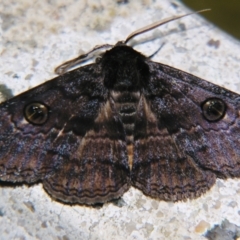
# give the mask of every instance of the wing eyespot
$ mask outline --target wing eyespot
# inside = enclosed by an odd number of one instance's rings
[[[221,120],[224,116],[226,112],[226,105],[224,101],[218,98],[210,98],[208,99],[207,99],[203,102],[201,107],[202,109],[202,113],[205,119],[211,122],[213,122]]]
[[[40,125],[44,124],[47,120],[49,116],[49,109],[45,104],[38,102],[34,102],[27,104],[24,108],[24,116],[26,120],[30,123],[34,125]]]

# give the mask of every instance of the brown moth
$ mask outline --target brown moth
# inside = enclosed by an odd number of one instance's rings
[[[217,178],[240,177],[240,95],[187,73],[160,63],[156,63],[127,45],[128,41],[135,36],[163,24],[162,21],[132,33],[125,41],[119,42],[115,46],[107,45],[96,47],[90,52],[62,65],[56,70],[60,76],[0,104],[0,180],[8,182],[31,183],[42,181],[44,188],[53,198],[66,203],[92,204],[101,203],[118,198],[132,186],[141,190],[144,194],[161,200],[176,201],[195,198],[200,196],[213,186]],[[68,69],[89,57],[93,51],[105,47],[110,48],[94,63],[67,72]],[[172,21],[180,16],[163,22]]]

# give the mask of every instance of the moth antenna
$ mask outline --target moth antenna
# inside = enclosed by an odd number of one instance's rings
[[[156,51],[149,56],[147,57],[150,59],[154,57],[162,48],[165,44],[164,42]]]
[[[198,11],[182,15],[174,17],[164,19],[156,22],[144,27],[137,30],[131,33],[126,39],[124,43],[126,44],[128,41],[138,35],[151,30],[165,24],[178,19],[194,14],[203,12],[212,10],[210,9],[205,9]]]
[[[107,48],[111,48],[114,46],[109,44],[105,44],[103,45],[99,45],[95,46],[92,50],[87,53],[81,55],[73,59],[66,62],[65,62],[56,68],[55,69],[55,73],[59,75],[61,75],[68,71],[70,69],[75,66],[92,58],[92,53],[100,49]]]

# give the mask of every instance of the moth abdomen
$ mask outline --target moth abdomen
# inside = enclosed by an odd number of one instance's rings
[[[134,128],[135,124],[135,120],[136,116],[137,106],[139,102],[140,96],[140,92],[138,91],[133,92],[129,91],[113,91],[112,90],[111,95],[115,103],[116,109],[122,121],[126,135],[127,137],[133,135]]]
[[[129,166],[131,170],[132,167],[133,151],[134,135],[135,123],[136,119],[137,107],[139,103],[140,97],[140,91],[111,91],[111,95],[115,103],[116,109],[121,119],[125,133],[127,146],[128,158]]]

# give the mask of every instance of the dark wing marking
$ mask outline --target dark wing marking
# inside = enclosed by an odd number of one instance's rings
[[[102,202],[117,197],[128,188],[128,172],[126,147],[122,137],[122,129],[117,118],[112,114],[105,118],[104,111],[110,108],[107,89],[103,85],[102,73],[97,64],[93,64],[73,71],[60,76],[5,102],[0,105],[0,180],[7,181],[32,183],[42,179],[47,190],[54,198],[71,203],[77,202],[89,204],[97,202]],[[33,125],[24,118],[24,107],[32,102],[43,103],[48,107],[48,120],[41,125]],[[118,126],[118,131],[114,132],[112,128]],[[101,125],[100,119],[108,121]]]
[[[141,99],[138,110],[138,117],[136,121],[135,134],[134,156],[132,174],[132,179],[133,185],[140,189],[147,195],[165,200],[172,200],[174,201],[197,197],[208,190],[215,182],[216,177],[222,178],[231,177],[240,177],[240,96],[227,90],[213,84],[181,71],[158,63],[149,62],[151,76],[148,87],[144,90],[144,94]],[[206,99],[217,98],[222,99],[226,106],[226,111],[224,117],[217,121],[208,121],[204,116],[202,112],[202,105]]]

